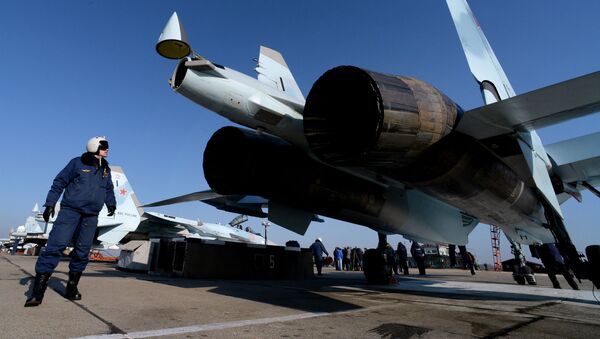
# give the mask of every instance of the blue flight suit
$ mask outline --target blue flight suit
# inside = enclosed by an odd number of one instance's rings
[[[108,206],[117,206],[113,190],[110,168],[107,161],[96,158],[93,153],[88,152],[79,157],[72,159],[62,171],[57,175],[47,196],[45,206],[54,206],[64,191],[60,209],[51,231],[46,245],[42,250],[36,264],[36,273],[52,273],[61,259],[63,251],[72,240],[74,249],[71,253],[71,259],[69,267],[71,272],[83,272],[89,260],[89,254],[95,235],[98,219],[98,215],[104,204]]]

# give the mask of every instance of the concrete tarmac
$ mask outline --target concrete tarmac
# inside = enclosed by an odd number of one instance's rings
[[[546,275],[537,274],[538,286],[520,286],[513,282],[510,272],[479,271],[474,277],[464,270],[428,270],[428,275],[397,276],[399,283],[385,286],[367,286],[361,272],[338,272],[325,268],[323,276],[299,281],[231,281],[154,276],[116,270],[114,264],[90,263],[80,282],[81,302],[63,299],[62,292],[67,279],[68,263],[62,261],[52,277],[42,305],[31,308],[23,307],[32,279],[36,257],[0,254],[0,338],[70,338],[77,337],[100,338],[136,338],[157,337],[180,338],[393,338],[538,337],[561,338],[591,338],[600,336],[600,304],[595,298],[600,298],[598,291],[593,291],[589,282],[584,282],[581,291],[569,290],[565,279],[559,278],[565,290],[553,289]]]

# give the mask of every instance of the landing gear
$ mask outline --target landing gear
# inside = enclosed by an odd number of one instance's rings
[[[526,261],[520,244],[515,242],[507,235],[506,236],[508,240],[511,245],[511,251],[514,255],[515,259],[515,264],[513,267],[513,278],[518,284],[523,285],[527,284],[532,285],[537,285],[536,279],[534,274],[531,268],[526,265]]]
[[[368,283],[371,284],[388,284],[390,280],[393,262],[393,258],[388,258],[386,254],[387,236],[384,234],[378,233],[379,238],[378,247],[375,249],[369,249],[364,253],[363,260],[363,270]]]

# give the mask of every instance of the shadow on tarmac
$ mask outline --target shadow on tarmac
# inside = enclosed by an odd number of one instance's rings
[[[408,295],[443,297],[447,299],[464,300],[498,301],[502,300],[519,301],[535,301],[548,302],[569,301],[577,303],[598,304],[592,300],[562,295],[547,295],[553,293],[553,289],[543,288],[548,291],[545,295],[535,293],[540,289],[532,287],[530,291],[524,291],[518,287],[502,284],[495,284],[506,289],[513,288],[519,292],[488,290],[483,290],[487,284],[455,282],[466,287],[441,287],[440,284],[449,283],[445,278],[452,278],[452,276],[440,275],[429,275],[427,279],[422,279],[400,276],[398,284],[386,285],[368,285],[362,273],[350,274],[337,274],[333,273],[302,280],[232,280],[200,279],[151,275],[143,273],[128,272],[111,268],[109,269],[97,269],[85,275],[90,276],[108,276],[134,278],[141,280],[183,288],[208,288],[211,293],[309,312],[336,312],[360,309],[362,306],[337,300],[323,295],[319,292],[335,292],[349,294],[353,294],[375,298],[381,293],[394,293]],[[481,286],[476,289],[472,286]],[[567,294],[571,292],[561,292]]]
[[[113,269],[95,269],[94,271],[86,272],[84,276],[93,277],[114,277],[133,278],[149,282],[183,288],[207,288],[208,292],[231,297],[254,301],[307,312],[337,312],[361,309],[362,306],[341,301],[319,294],[319,290],[330,286],[350,283],[354,285],[358,283],[357,279],[329,279],[322,276],[298,281],[284,280],[226,280],[172,277],[152,275],[141,273],[130,272]]]

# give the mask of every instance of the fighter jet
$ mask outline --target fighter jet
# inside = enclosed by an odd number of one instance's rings
[[[181,236],[209,240],[217,240],[266,245],[277,245],[273,242],[266,240],[261,235],[242,229],[241,224],[248,219],[237,217],[228,225],[203,222],[199,220],[192,220],[150,211],[144,211],[129,181],[122,168],[118,166],[111,166],[114,191],[117,202],[117,210],[114,216],[108,217],[106,207],[101,211],[98,218],[98,227],[95,242],[95,247],[109,248],[121,242],[125,236],[131,232],[143,233],[151,237]],[[34,208],[36,215],[31,221],[37,225],[37,230],[42,228],[35,221],[45,223],[43,217],[38,208]],[[54,221],[58,213],[44,226],[46,237],[51,230]],[[61,208],[59,203],[57,209]]]
[[[384,249],[387,234],[401,234],[410,239],[466,245],[468,235],[479,222],[499,226],[509,237],[522,244],[557,243],[563,255],[578,277],[590,279],[600,288],[600,246],[588,246],[588,263],[581,260],[566,230],[560,204],[570,197],[579,198],[582,188],[600,195],[594,186],[600,184],[600,153],[595,145],[600,144],[600,132],[544,147],[535,129],[596,112],[600,109],[600,71],[520,95],[516,95],[466,0],[446,0],[471,70],[481,90],[485,105],[467,112],[442,92],[424,81],[409,77],[385,74],[353,66],[338,66],[324,73],[314,84],[305,100],[281,54],[261,45],[256,79],[212,62],[194,52],[176,12],[172,15],[159,38],[156,49],[162,57],[180,59],[169,82],[174,91],[246,128],[225,127],[215,132],[206,146],[203,163],[204,175],[211,189],[167,200],[170,204],[198,199],[228,211],[249,210],[302,235],[317,214],[367,226],[379,233],[379,247],[365,254],[365,274],[370,282],[387,281],[378,252]]]

